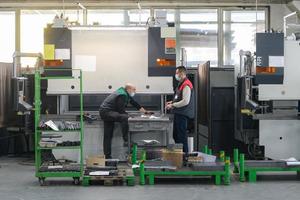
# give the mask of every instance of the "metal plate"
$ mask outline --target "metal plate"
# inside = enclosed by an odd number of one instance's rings
[[[168,161],[145,161],[144,165],[145,167],[145,169],[150,170],[176,170],[176,166],[172,165],[172,163]]]
[[[191,164],[191,168],[194,170],[201,171],[224,171],[224,168],[225,164],[223,163],[218,162],[214,163],[215,162],[211,163],[195,163]]]
[[[281,161],[265,160],[260,161],[256,160],[257,161],[252,160],[254,161],[245,161],[245,166],[247,167],[251,167],[255,168],[256,167],[278,167],[282,168],[287,167],[287,166],[285,161]]]

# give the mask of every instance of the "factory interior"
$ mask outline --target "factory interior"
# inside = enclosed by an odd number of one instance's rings
[[[299,199],[300,181],[300,75],[299,59],[300,53],[300,0],[0,0],[0,200],[121,200],[125,199],[164,200],[218,200],[237,199],[266,200]]]

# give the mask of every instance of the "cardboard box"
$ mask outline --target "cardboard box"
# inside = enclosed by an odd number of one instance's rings
[[[181,168],[183,164],[183,154],[184,154],[183,152],[179,150],[171,151],[167,149],[163,149],[162,152],[162,157],[164,161],[169,161],[175,166],[178,168]]]
[[[105,156],[103,155],[98,155],[96,156],[90,156],[86,159],[86,163],[87,167],[104,166],[105,166]]]

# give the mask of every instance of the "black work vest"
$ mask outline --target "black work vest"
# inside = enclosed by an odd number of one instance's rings
[[[102,111],[116,111],[117,108],[116,103],[116,98],[121,95],[124,95],[126,100],[125,104],[127,105],[129,100],[129,96],[125,89],[125,88],[122,87],[120,88],[111,94],[107,97],[106,98],[102,103],[99,110]]]
[[[178,108],[174,107],[173,109],[173,113],[176,114],[180,114],[185,116],[191,119],[194,118],[195,112],[195,107],[194,90],[192,84],[187,77],[185,80],[179,83],[175,91],[173,102],[178,102],[182,100],[183,96],[183,91],[184,87],[188,86],[191,90],[191,94],[189,104],[185,106]]]

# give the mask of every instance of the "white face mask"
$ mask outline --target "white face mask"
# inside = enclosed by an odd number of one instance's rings
[[[178,81],[180,81],[180,78],[178,74],[175,74],[175,79]]]
[[[133,92],[129,94],[132,98],[133,97],[135,96],[135,93]]]

